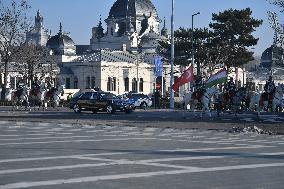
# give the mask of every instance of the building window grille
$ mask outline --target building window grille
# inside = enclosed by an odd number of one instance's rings
[[[74,79],[74,89],[78,89],[78,78],[76,76]]]
[[[116,78],[114,78],[116,77],[112,78],[112,82],[111,91],[116,91]]]
[[[70,83],[71,85],[70,79],[71,78],[66,78],[66,89],[70,89],[71,87],[71,86]]]
[[[125,90],[127,93],[129,90],[129,78],[127,76],[124,80]]]
[[[116,78],[115,77],[111,78],[113,77],[108,77],[107,87],[107,91],[116,91]]]
[[[144,86],[144,82],[143,78],[140,78],[139,87],[139,91],[142,92],[144,91],[143,87],[144,88],[143,84]]]
[[[107,86],[107,91],[112,91],[110,90],[111,86],[110,88],[111,84],[111,77],[108,77]]]
[[[96,79],[97,78],[93,77],[91,79],[91,87],[93,90],[96,86]]]
[[[132,81],[132,91],[137,92],[137,82],[136,78],[133,78]]]
[[[86,79],[86,89],[89,89],[90,87],[90,79],[89,75]]]

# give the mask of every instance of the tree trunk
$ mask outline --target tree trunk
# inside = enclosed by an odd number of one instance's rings
[[[2,85],[1,98],[3,100],[7,100],[5,99],[6,95],[6,92],[8,80],[8,60],[6,59],[4,63],[4,85]]]

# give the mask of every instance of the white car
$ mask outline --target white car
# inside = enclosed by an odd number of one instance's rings
[[[134,104],[136,107],[140,107],[144,109],[147,107],[153,106],[152,105],[152,101],[150,97],[149,96],[142,93],[131,93],[129,96],[129,98],[133,99],[134,103]]]

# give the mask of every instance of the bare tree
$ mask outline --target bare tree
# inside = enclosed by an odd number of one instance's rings
[[[55,68],[54,65],[55,61],[51,55],[49,49],[43,46],[32,44],[25,43],[19,47],[20,49],[13,59],[15,59],[21,67],[24,67],[24,71],[23,71],[25,76],[28,80],[28,83],[31,84],[33,83],[35,77],[46,77],[47,75],[51,75],[53,67]]]
[[[281,8],[282,9],[281,12],[284,12],[284,1],[282,0],[266,0],[271,4],[277,5],[280,9]]]
[[[6,90],[7,86],[8,74],[9,63],[11,62],[12,58],[19,50],[19,48],[14,48],[24,43],[26,34],[30,27],[30,20],[27,14],[30,7],[26,1],[27,0],[15,1],[17,0],[12,0],[8,3],[4,2],[0,0],[0,49],[2,66],[4,66],[4,83],[2,83],[1,99],[5,99]]]

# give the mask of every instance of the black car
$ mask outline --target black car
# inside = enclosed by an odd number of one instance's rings
[[[105,92],[85,92],[73,98],[70,103],[70,108],[74,110],[74,112],[79,113],[82,111],[91,111],[94,113],[96,113],[100,111],[109,113],[113,114],[117,111],[121,111],[127,113],[131,113],[135,108],[134,104],[130,101],[121,99],[119,98],[115,95],[111,93]]]

